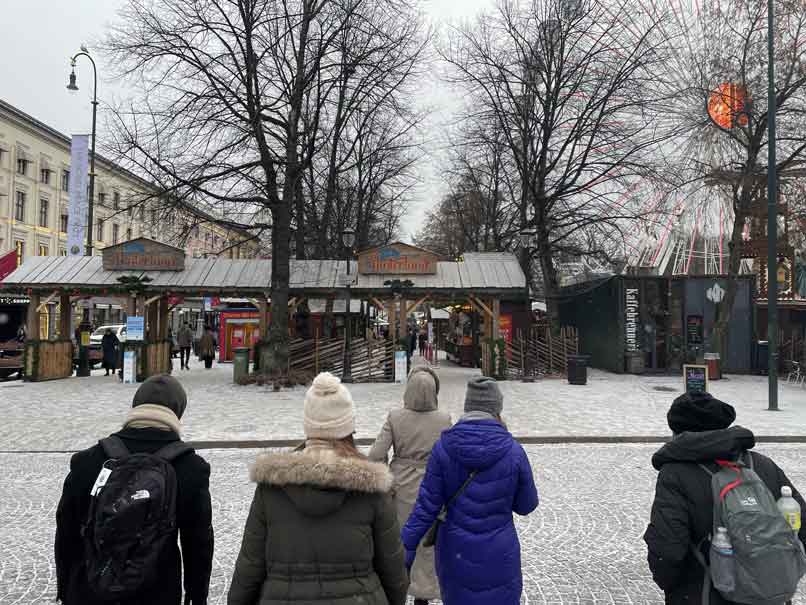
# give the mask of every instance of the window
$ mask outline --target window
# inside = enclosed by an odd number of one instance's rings
[[[25,218],[25,212],[26,194],[21,191],[16,191],[15,210],[15,220],[20,222],[24,222]]]
[[[156,209],[152,209],[151,212],[151,225],[152,229],[156,227],[157,221],[157,213]]]
[[[66,192],[67,191],[69,191],[70,174],[70,170],[63,170],[62,173],[62,190]]]
[[[68,214],[61,214],[60,217],[60,232],[65,233],[67,233],[68,227]]]
[[[104,222],[102,219],[98,219],[97,223],[96,224],[96,240],[101,241],[104,239]]]
[[[49,251],[48,246],[41,244],[40,243],[38,250],[39,254],[37,255],[42,256],[47,256],[49,255]]]
[[[27,168],[28,160],[21,158],[17,158],[17,173],[21,175],[25,176],[27,172]]]
[[[17,240],[15,242],[15,248],[17,260],[17,266],[20,266],[24,260],[25,246],[25,241]]]
[[[131,228],[127,228],[126,233],[126,240],[128,241],[132,239],[132,230]]]
[[[114,210],[119,210],[120,208],[120,193],[116,191],[113,194],[113,206]]]
[[[50,169],[45,168],[40,170],[40,179],[43,184],[49,185],[50,183],[50,177],[51,173]]]
[[[193,237],[198,238],[199,238],[199,226],[197,225],[196,224],[193,228]]]
[[[67,256],[67,252],[66,248],[60,248],[59,251],[59,256]]]
[[[112,227],[112,242],[113,244],[117,244],[119,239],[119,225],[117,224],[113,224]]]
[[[99,192],[98,195],[98,202],[101,206],[105,205],[105,198],[106,194],[102,192]]]
[[[141,206],[140,209],[140,218],[141,222],[145,222],[146,216],[146,211],[144,206]]]
[[[39,220],[39,227],[48,227],[48,221],[49,201],[46,199],[40,199]]]

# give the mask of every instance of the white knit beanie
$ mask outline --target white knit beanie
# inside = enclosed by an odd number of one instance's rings
[[[304,407],[304,427],[306,438],[311,439],[328,439],[335,440],[347,437],[355,432],[355,411],[352,396],[346,387],[342,385],[339,378],[328,372],[318,374],[305,396]]]

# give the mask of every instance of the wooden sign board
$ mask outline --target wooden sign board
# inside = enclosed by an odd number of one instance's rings
[[[685,388],[685,392],[690,394],[699,393],[708,393],[709,385],[708,367],[704,365],[683,365]]]
[[[401,243],[396,243],[375,248],[359,253],[358,258],[358,269],[360,274],[401,275],[435,274],[437,270],[438,256],[428,251]]]
[[[185,267],[185,252],[180,249],[145,238],[139,238],[102,249],[103,269],[109,271],[182,271]]]

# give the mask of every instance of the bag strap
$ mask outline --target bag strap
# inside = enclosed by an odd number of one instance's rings
[[[477,474],[478,471],[472,470],[464,483],[460,487],[453,495],[450,499],[445,506],[446,508],[452,505],[459,498],[469,485]]]
[[[112,459],[119,459],[128,456],[130,452],[121,438],[116,435],[112,435],[103,439],[99,443],[107,456]]]
[[[194,449],[182,441],[178,440],[170,443],[154,453],[155,456],[157,456],[170,463],[174,461],[183,455],[194,451]]]
[[[692,553],[697,561],[704,568],[704,573],[701,597],[701,605],[710,605],[711,581],[709,565],[707,563],[701,549],[707,539],[707,536],[696,546],[692,545],[691,548]]]

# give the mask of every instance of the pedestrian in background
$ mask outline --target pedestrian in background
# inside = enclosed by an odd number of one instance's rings
[[[426,351],[427,342],[428,336],[424,331],[419,334],[418,338],[419,350],[419,355],[424,358]]]
[[[199,357],[204,363],[206,369],[210,369],[212,366],[216,350],[215,342],[212,331],[209,326],[205,326],[204,333],[201,338],[198,345],[198,353]]]
[[[404,407],[390,412],[369,454],[371,460],[387,463],[390,447],[395,452],[390,467],[394,477],[393,492],[398,520],[401,525],[405,524],[413,509],[433,446],[442,432],[451,426],[450,414],[438,410],[439,377],[427,366],[415,366],[408,378],[404,395]],[[433,548],[419,547],[410,575],[409,594],[413,596],[415,605],[427,605],[428,601],[440,599],[439,585],[436,577]]]
[[[731,462],[743,460],[752,464],[752,469],[768,488],[774,499],[778,499],[784,486],[790,487],[794,498],[804,511],[806,503],[783,471],[769,458],[751,450],[756,445],[752,431],[739,426],[731,426],[737,416],[733,406],[705,394],[683,394],[674,401],[667,415],[668,424],[675,437],[652,457],[652,466],[659,471],[650,523],[644,535],[648,550],[648,563],[656,584],[665,592],[667,605],[702,603],[707,595],[711,605],[726,605],[730,603],[708,581],[704,587],[706,571],[695,553],[699,552],[707,558],[714,525],[714,499],[711,474],[719,470],[718,460]],[[806,530],[802,526],[799,531],[800,542],[806,541]],[[766,570],[768,575],[775,577],[775,570]]]
[[[503,397],[494,378],[480,377],[469,381],[465,403],[465,413],[454,427],[444,432],[433,448],[414,510],[402,531],[402,538],[406,551],[406,565],[411,568],[419,545],[445,506],[447,515],[436,533],[436,568],[444,605],[519,605],[522,591],[521,552],[512,514],[527,515],[537,508],[538,497],[530,464],[524,450],[502,423]]]
[[[122,605],[181,605],[183,592],[182,571],[184,566],[184,605],[204,605],[207,601],[213,554],[212,510],[209,489],[210,465],[181,441],[181,419],[187,405],[187,396],[180,383],[173,377],[161,375],[148,378],[136,391],[128,417],[122,429],[92,447],[73,455],[56,514],[55,556],[58,599],[65,605],[100,605],[112,602]],[[173,469],[144,489],[138,489],[136,480],[120,483],[118,477],[135,478],[134,474],[125,474],[124,467],[147,463],[145,454],[153,454]],[[132,593],[125,597],[117,593],[99,594],[99,590],[111,577]],[[133,468],[134,473],[154,478],[155,466]],[[169,519],[163,516],[168,508],[157,505],[172,502],[174,515]],[[146,575],[138,586],[141,572]]]
[[[187,321],[185,321],[178,331],[177,334],[177,341],[180,351],[180,357],[181,369],[189,370],[189,362],[193,340],[193,333]]]
[[[367,605],[405,605],[408,583],[394,506],[389,494],[393,478],[385,465],[371,462],[356,449],[353,439],[355,428],[355,411],[351,395],[335,376],[325,372],[317,376],[304,398],[305,443],[296,452],[260,455],[251,470],[251,478],[257,484],[228,596],[228,605],[285,605],[293,603],[330,605],[360,603]]]
[[[114,377],[117,365],[120,346],[119,340],[109,327],[107,328],[101,341],[101,345],[103,356],[102,364],[105,371],[105,376],[109,376],[111,371]]]

